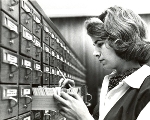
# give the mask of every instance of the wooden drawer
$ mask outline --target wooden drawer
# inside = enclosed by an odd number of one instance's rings
[[[19,50],[19,27],[18,23],[8,16],[8,15],[1,11],[2,19],[2,24],[0,36],[1,36],[0,39],[1,37],[0,41],[0,45],[14,51],[18,52]]]
[[[34,65],[33,70],[33,77],[32,84],[41,84],[41,77],[43,73],[42,74],[41,63],[39,62],[34,60],[33,63],[33,67]]]
[[[19,114],[22,114],[31,110],[32,98],[31,93],[32,95],[31,86],[29,85],[19,85]]]
[[[24,84],[31,84],[32,82],[32,75],[33,67],[33,63],[31,59],[32,58],[23,57],[25,56],[20,56],[20,67],[19,72],[20,78],[19,79],[19,83]]]
[[[34,36],[33,38],[33,42],[34,44],[33,49],[32,58],[36,60],[41,61],[41,57],[42,49],[41,42],[38,38]]]
[[[21,26],[22,31],[21,36],[21,44],[20,53],[27,56],[32,57],[33,51],[34,42],[33,41],[33,36],[31,32],[32,31],[30,31],[23,26]]]
[[[19,78],[19,69],[18,71],[19,65],[19,59],[17,54],[5,49],[1,48],[0,51],[1,56],[0,63],[0,75],[1,73],[0,78],[0,83],[17,83]]]
[[[50,60],[50,48],[47,44],[43,43],[43,58],[42,56],[43,60],[43,63],[48,64],[49,64]]]
[[[43,25],[42,27],[42,25],[41,16],[34,8],[33,13],[33,31],[32,31],[34,35],[40,39],[41,41],[41,33]]]
[[[33,14],[32,5],[26,0],[20,0],[21,8],[20,12],[20,16],[21,24],[31,31],[32,33],[32,28],[33,18]]]
[[[19,22],[19,0],[1,0],[1,6],[3,10],[18,22]]]
[[[0,97],[1,95],[0,100],[0,109],[1,107],[0,112],[0,114],[1,118],[0,118],[1,120],[17,116],[18,114],[18,94],[17,96],[18,91],[18,87],[15,85],[5,85],[1,84],[0,87]]]
[[[31,112],[29,112],[22,115],[19,115],[18,120],[33,120],[31,117]]]
[[[43,84],[49,85],[50,75],[50,69],[49,65],[47,65],[43,64]]]
[[[44,19],[43,21],[43,32],[42,30],[43,34],[43,42],[47,44],[48,45],[50,45],[50,37],[51,39],[50,34],[50,27],[46,21]]]

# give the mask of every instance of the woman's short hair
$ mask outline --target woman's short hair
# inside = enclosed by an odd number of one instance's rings
[[[146,63],[150,58],[150,44],[147,40],[148,33],[147,28],[145,23],[141,18],[140,16],[136,14],[132,11],[128,9],[122,9],[124,8],[118,6],[114,6],[109,8],[105,11],[99,16],[97,17],[89,18],[85,23],[88,35],[107,40],[109,44],[115,51],[118,56],[125,60],[130,61],[132,60],[137,61],[142,64]]]

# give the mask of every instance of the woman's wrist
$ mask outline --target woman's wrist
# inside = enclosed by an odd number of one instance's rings
[[[81,115],[81,119],[79,120],[94,120],[94,119],[90,113],[86,114],[85,113],[82,117]]]

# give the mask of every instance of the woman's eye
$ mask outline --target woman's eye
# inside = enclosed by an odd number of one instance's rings
[[[98,47],[100,47],[105,43],[98,43]]]

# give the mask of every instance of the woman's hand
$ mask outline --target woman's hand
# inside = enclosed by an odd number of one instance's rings
[[[67,119],[72,120],[94,120],[88,110],[88,109],[84,103],[81,97],[77,94],[73,93],[68,93],[70,94],[63,92],[61,92],[60,96],[55,94],[54,93],[54,98],[57,99],[58,103],[58,107],[60,108],[60,114],[67,118]]]
[[[69,88],[71,85],[71,87],[75,87],[75,83],[74,80],[61,78],[59,82],[59,87],[67,87],[68,84]],[[70,85],[70,86],[69,87],[69,85]]]

